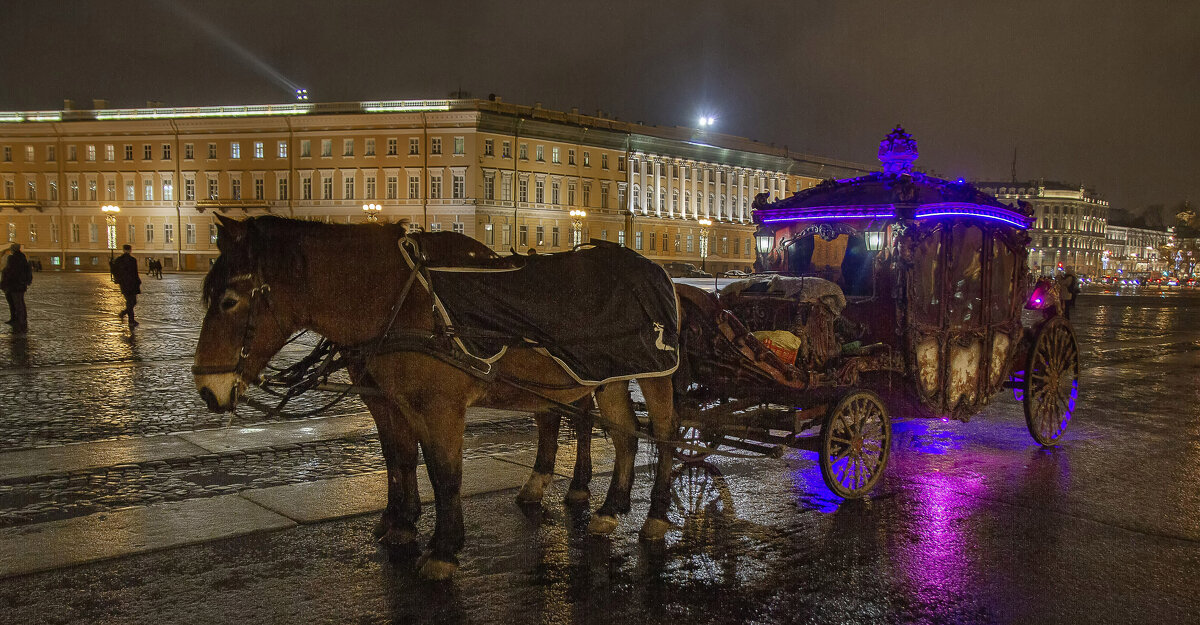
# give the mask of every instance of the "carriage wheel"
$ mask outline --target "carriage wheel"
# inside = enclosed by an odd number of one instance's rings
[[[1078,390],[1078,348],[1072,328],[1066,319],[1059,317],[1046,322],[1039,330],[1034,342],[1025,371],[1023,405],[1028,429],[1033,438],[1043,446],[1053,446],[1064,432],[1075,408]]]
[[[891,433],[890,420],[887,410],[879,396],[868,390],[852,390],[836,403],[828,413],[820,434],[819,460],[823,479],[832,492],[844,498],[859,498],[865,496],[875,485],[886,466],[890,454]]]
[[[681,441],[695,446],[713,448],[718,447],[709,438],[705,437],[700,429],[695,427],[685,427],[681,429],[680,436]],[[673,456],[682,463],[687,464],[698,463],[703,461],[709,456],[711,452],[688,448],[673,447],[672,452]]]

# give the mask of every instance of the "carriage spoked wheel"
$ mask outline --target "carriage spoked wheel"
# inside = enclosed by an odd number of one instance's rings
[[[700,428],[694,427],[685,427],[680,429],[680,441],[698,447],[715,449],[718,445],[713,442],[711,438],[704,435]],[[703,462],[712,452],[693,448],[673,447],[672,452],[675,459],[685,464],[691,464]]]
[[[823,480],[833,493],[845,498],[862,498],[874,487],[886,466],[890,452],[891,435],[890,418],[882,400],[872,391],[855,389],[843,396],[828,412],[820,434],[819,461]]]
[[[1028,429],[1033,438],[1043,446],[1053,446],[1064,432],[1076,406],[1079,373],[1077,341],[1068,320],[1057,316],[1046,323],[1038,330],[1025,371],[1023,405]]]

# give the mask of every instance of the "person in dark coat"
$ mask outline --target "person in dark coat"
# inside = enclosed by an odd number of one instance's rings
[[[125,299],[126,307],[118,314],[119,318],[128,318],[130,329],[140,324],[135,320],[134,307],[137,302],[137,296],[140,292],[141,281],[136,260],[131,254],[132,246],[127,244],[123,246],[123,254],[115,259],[111,264],[113,280],[118,284]]]
[[[32,268],[26,257],[20,250],[20,244],[13,243],[10,248],[11,253],[4,268],[0,273],[0,290],[4,290],[10,311],[10,319],[5,322],[13,327],[14,332],[23,333],[28,329],[26,307],[24,299],[25,292],[32,281]]]

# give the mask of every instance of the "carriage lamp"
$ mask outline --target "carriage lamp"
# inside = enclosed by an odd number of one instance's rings
[[[882,230],[869,230],[864,232],[864,241],[866,249],[870,251],[879,251],[883,249],[885,238],[885,232]]]
[[[378,214],[382,209],[382,205],[371,203],[369,204],[364,204],[362,209],[366,215],[366,219],[370,222],[378,222]]]
[[[775,241],[775,235],[773,231],[766,229],[760,229],[754,233],[757,250],[760,255],[766,256],[772,251]]]

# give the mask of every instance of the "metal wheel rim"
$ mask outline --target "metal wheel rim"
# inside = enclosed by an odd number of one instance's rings
[[[846,498],[863,496],[874,486],[885,468],[890,448],[890,424],[886,410],[879,399],[871,393],[857,392],[842,400],[827,419],[822,431],[821,467],[827,486],[837,494]]]

